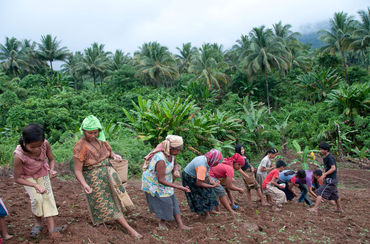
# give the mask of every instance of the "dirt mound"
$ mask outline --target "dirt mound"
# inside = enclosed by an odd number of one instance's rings
[[[269,243],[286,242],[297,242],[310,243],[314,242],[339,243],[365,242],[370,239],[369,226],[370,213],[368,209],[370,197],[369,186],[370,175],[368,171],[348,169],[340,169],[339,173],[340,181],[340,194],[346,214],[333,213],[333,207],[326,203],[322,204],[319,215],[308,213],[306,205],[299,204],[294,201],[285,205],[282,212],[273,212],[271,208],[261,207],[258,202],[253,206],[249,206],[246,202],[246,195],[233,194],[240,205],[239,216],[234,220],[222,209],[223,213],[214,217],[207,223],[201,222],[197,216],[190,212],[184,193],[176,191],[184,223],[193,227],[192,231],[179,231],[174,222],[169,224],[169,231],[156,230],[157,220],[148,210],[144,194],[140,190],[141,182],[137,180],[129,182],[127,189],[137,209],[127,215],[127,219],[134,228],[144,235],[143,240],[136,240],[128,235],[114,222],[93,227],[90,220],[84,194],[79,184],[72,177],[68,178],[66,166],[57,166],[68,180],[56,179],[52,180],[53,188],[60,215],[55,218],[58,225],[68,224],[68,228],[60,239],[54,241],[49,239],[45,229],[39,239],[33,240],[29,236],[33,223],[29,200],[24,188],[14,183],[13,179],[7,176],[0,176],[0,193],[10,213],[6,220],[9,230],[15,237],[6,243],[113,243],[208,243],[231,242],[240,243],[265,242]],[[238,185],[243,185],[239,179]],[[256,192],[252,192],[253,198]]]

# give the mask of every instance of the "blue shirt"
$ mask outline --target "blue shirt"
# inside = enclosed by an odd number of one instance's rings
[[[294,171],[290,170],[285,170],[279,173],[279,180],[285,183],[291,182],[290,181],[290,179],[295,176],[295,175]],[[290,173],[292,174],[289,174]]]

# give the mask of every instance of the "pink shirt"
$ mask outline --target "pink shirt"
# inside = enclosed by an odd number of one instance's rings
[[[228,165],[223,163],[220,164],[216,166],[211,168],[209,172],[209,174],[211,177],[219,179],[220,178],[224,178],[228,177],[233,178],[234,174],[234,170],[233,166]]]
[[[21,177],[24,178],[32,178],[36,179],[47,175],[50,169],[48,164],[46,152],[47,148],[46,146],[47,140],[45,140],[41,147],[41,152],[39,156],[35,158],[32,158],[26,155],[20,145],[17,146],[14,152],[14,156],[15,156],[19,157],[22,162],[23,175],[22,173]]]

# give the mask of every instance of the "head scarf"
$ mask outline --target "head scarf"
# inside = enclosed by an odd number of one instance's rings
[[[152,150],[149,154],[144,157],[145,161],[150,161],[154,155],[155,154],[158,152],[162,152],[166,155],[169,156],[170,154],[170,150],[171,146],[173,148],[179,147],[183,145],[183,140],[181,136],[173,135],[168,135],[166,138],[166,139],[156,146],[156,148]]]
[[[97,138],[99,140],[105,142],[106,140],[105,135],[103,131],[103,128],[99,120],[93,115],[90,115],[84,119],[81,125],[80,130],[82,134],[83,132],[83,130],[88,131],[99,130],[99,134]]]
[[[211,168],[214,164],[220,163],[218,162],[222,162],[223,158],[221,152],[215,149],[210,150],[212,151],[207,152],[204,156],[209,160],[208,164]]]
[[[238,163],[242,168],[245,164],[245,160],[239,153],[235,153],[232,158],[233,163]]]

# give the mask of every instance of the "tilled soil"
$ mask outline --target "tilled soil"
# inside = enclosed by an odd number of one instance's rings
[[[0,195],[9,210],[9,215],[6,220],[10,234],[14,235],[13,239],[3,243],[164,243],[256,243],[290,243],[353,243],[358,242],[367,244],[370,240],[370,220],[369,202],[370,198],[369,185],[370,176],[369,171],[356,169],[339,169],[339,192],[344,209],[344,214],[334,213],[334,207],[327,203],[323,203],[320,207],[319,214],[313,214],[307,211],[307,205],[296,203],[294,200],[284,206],[282,211],[274,212],[270,207],[262,207],[256,198],[256,194],[252,191],[254,202],[253,206],[247,205],[246,196],[234,193],[236,199],[240,206],[236,219],[232,219],[222,207],[222,213],[205,223],[195,214],[190,211],[183,192],[176,191],[184,223],[192,227],[190,231],[180,231],[174,222],[168,223],[169,231],[157,229],[157,219],[148,210],[144,194],[140,189],[141,184],[139,180],[130,181],[127,190],[137,208],[126,216],[130,224],[140,233],[144,235],[144,239],[138,240],[131,237],[114,222],[101,225],[94,227],[91,223],[83,191],[78,182],[71,177],[67,180],[59,178],[51,180],[60,216],[54,217],[57,225],[68,224],[68,228],[63,234],[62,238],[50,240],[46,232],[46,227],[38,239],[31,239],[29,233],[34,223],[30,209],[29,199],[23,187],[15,183],[10,176],[0,176]],[[59,172],[68,171],[65,167],[59,166]],[[242,186],[241,180],[237,178],[237,184]]]

